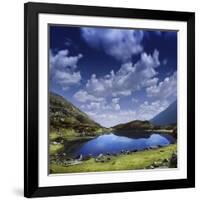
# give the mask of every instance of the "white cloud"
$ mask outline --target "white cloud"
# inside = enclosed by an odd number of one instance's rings
[[[102,113],[92,112],[87,112],[90,117],[102,125],[106,127],[111,127],[121,123],[126,123],[135,119],[136,118],[136,114],[135,111],[129,110],[119,110],[115,112],[106,112]]]
[[[147,101],[143,102],[139,107],[137,111],[136,111],[138,119],[145,120],[149,120],[151,119],[159,113],[166,109],[169,105],[169,102],[166,100],[157,100],[155,101],[150,103]]]
[[[119,111],[121,108],[119,103],[120,99],[121,98],[113,98],[112,101],[112,105],[111,103],[112,108],[116,111]]]
[[[82,54],[78,54],[77,56],[69,56],[69,50],[65,49],[66,50],[62,50],[58,51],[54,56],[52,52],[50,52],[50,68],[63,69],[71,68],[74,69],[77,67],[77,62],[78,64],[79,59],[83,57]]]
[[[81,106],[81,110],[82,109],[93,119],[102,125],[106,127],[111,127],[121,123],[126,123],[137,119],[142,120],[149,120],[151,119],[159,113],[166,109],[169,105],[169,102],[165,100],[161,101],[159,100],[155,100],[157,101],[150,102],[146,101],[141,104],[135,109],[125,109],[126,110],[121,109],[119,103],[115,102],[114,105],[112,100],[110,105],[106,102],[105,101],[101,102],[90,102],[89,104],[85,104]]]
[[[85,103],[85,102],[90,101],[96,101],[94,102],[104,101],[104,98],[102,97],[96,97],[90,94],[87,93],[89,92],[82,90],[78,90],[80,91],[76,92],[74,96],[77,101]]]
[[[81,29],[82,33],[82,36],[84,39],[91,47],[99,49],[103,48],[106,54],[107,54],[114,57],[115,59],[123,61],[123,62],[131,59],[132,55],[142,52],[143,48],[141,44],[142,39],[144,34],[143,31],[139,30],[114,29],[93,28],[83,28]]]
[[[118,111],[119,109],[120,111],[120,107],[121,108],[119,104],[114,104],[114,110]]]
[[[101,106],[101,103],[99,102],[90,102],[89,104],[85,104],[81,105],[81,108],[84,109],[92,111],[93,110],[99,110]]]
[[[120,98],[114,98],[112,99],[112,103],[118,104],[117,103],[119,102]]]
[[[94,73],[87,82],[86,86],[82,90],[77,92],[74,96],[78,101],[83,101],[77,94],[84,92],[85,99],[90,100],[92,95],[92,98],[102,98],[124,96],[128,96],[132,94],[132,92],[139,90],[142,88],[151,86],[157,84],[158,78],[153,77],[157,74],[156,69],[160,64],[159,59],[159,53],[156,49],[152,55],[148,55],[147,53],[142,53],[139,61],[134,64],[130,62],[122,64],[120,69],[115,73],[112,71],[108,74],[102,77],[97,78]]]
[[[84,103],[81,106],[82,109],[87,112],[88,111],[102,112],[107,111],[116,111],[120,110],[119,98],[113,98],[110,103],[103,98],[98,98],[96,99],[95,97],[86,95],[86,97],[84,92],[82,93],[78,93],[78,94],[81,99],[81,103]]]
[[[68,72],[57,70],[55,72],[55,76],[54,76],[58,84],[60,84],[64,90],[66,90],[71,86],[76,84],[80,82],[81,78],[80,72]]]
[[[165,99],[178,96],[177,95],[177,72],[175,72],[169,77],[167,77],[162,81],[155,85],[151,86],[146,89],[147,94],[149,97],[153,97],[157,99]]]
[[[73,85],[79,84],[81,79],[81,76],[80,71],[76,71],[78,61],[82,58],[82,54],[78,54],[77,56],[69,56],[69,52],[66,48],[65,50],[61,50],[54,54],[50,50],[50,55],[49,59],[50,65],[50,70],[51,76],[54,81],[61,86],[63,90],[66,90]]]
[[[152,100],[152,95],[156,96],[157,94],[152,89],[160,90],[161,96],[165,97],[167,96],[163,94],[168,91],[166,84],[170,80],[176,80],[171,78],[163,80],[164,83],[158,83],[159,79],[156,77],[157,73],[156,69],[160,64],[159,57],[159,53],[156,49],[152,55],[146,53],[142,53],[140,59],[134,64],[129,62],[122,64],[120,69],[116,72],[112,71],[104,76],[98,78],[95,73],[91,77],[87,82],[85,86],[74,95],[76,100],[82,103],[81,109],[87,113],[96,121],[106,127],[113,126],[119,123],[125,123],[134,120],[138,119],[143,120],[148,120],[152,118],[157,114],[163,110],[169,105],[170,101],[162,99],[156,98]],[[133,103],[131,108],[126,107],[121,107],[120,102],[120,98],[124,96],[130,96],[133,92],[144,89],[146,89],[148,96],[151,100],[151,101],[147,101],[141,104],[136,98],[130,97]],[[135,103],[138,105],[134,108]]]

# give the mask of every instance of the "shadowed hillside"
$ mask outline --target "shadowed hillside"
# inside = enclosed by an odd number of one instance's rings
[[[49,111],[50,125],[50,129],[53,131],[57,131],[60,129],[70,129],[77,133],[84,134],[86,134],[98,132],[102,129],[104,129],[104,127],[90,119],[89,116],[76,107],[61,96],[57,94],[53,93],[50,93],[50,102]]]
[[[135,120],[127,123],[117,125],[113,127],[112,128],[119,131],[122,130],[150,130],[154,128],[154,126],[148,121]]]
[[[168,108],[157,115],[152,119],[151,118],[150,122],[156,125],[163,125],[176,124],[177,122],[177,101],[175,101],[175,102],[171,104]]]

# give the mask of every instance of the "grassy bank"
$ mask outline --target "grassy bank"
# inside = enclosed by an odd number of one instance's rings
[[[49,149],[50,156],[51,155],[53,155],[58,152],[63,150],[64,149],[64,145],[62,144],[50,144]]]
[[[111,159],[108,161],[103,163],[99,162],[96,162],[94,158],[92,158],[77,165],[68,166],[64,166],[55,164],[50,164],[51,173],[63,173],[84,172],[90,172],[105,171],[126,170],[130,170],[143,169],[147,167],[156,161],[160,161],[164,159],[168,159],[171,157],[172,153],[176,151],[177,149],[177,144],[173,144],[166,147],[164,147],[152,150],[142,151],[126,155],[111,156]]]

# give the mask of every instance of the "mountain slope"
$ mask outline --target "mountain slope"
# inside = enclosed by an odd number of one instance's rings
[[[61,96],[57,94],[51,92],[50,95],[49,115],[50,121],[50,126],[51,130],[57,130],[61,128],[68,129],[73,129],[75,132],[80,133],[85,132],[89,133],[98,131],[98,130],[103,128],[103,127],[89,118],[89,116],[76,107]]]
[[[155,125],[163,125],[176,124],[177,122],[177,101],[176,101],[172,103],[168,108],[157,115],[152,119],[149,121]]]
[[[127,123],[117,125],[113,127],[112,128],[118,131],[123,130],[148,130],[153,129],[154,126],[148,121],[135,120]]]

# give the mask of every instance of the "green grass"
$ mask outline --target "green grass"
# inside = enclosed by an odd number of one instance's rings
[[[85,140],[94,138],[94,136],[77,136],[78,134],[74,132],[74,130],[65,129],[62,133],[62,137],[56,132],[51,132],[49,135],[50,141],[54,141],[59,138],[61,138],[59,137],[63,138],[64,141],[72,141]]]
[[[50,141],[54,141],[60,136],[55,132],[50,132],[49,137]]]
[[[49,151],[50,155],[52,155],[58,152],[63,150],[64,149],[64,145],[62,144],[50,144]]]
[[[62,137],[63,139],[74,138],[79,134],[77,133],[76,133],[74,129],[61,129],[60,132],[62,135],[61,135],[57,132],[54,131],[50,132],[49,137],[51,141],[55,141],[57,138]]]
[[[177,150],[177,146],[178,145],[175,144],[153,150],[144,151],[133,153],[129,155],[126,155],[112,156],[110,161],[102,163],[98,162],[96,162],[94,158],[92,158],[80,164],[72,166],[64,166],[55,164],[51,164],[50,167],[52,173],[60,173],[91,172],[105,171],[126,170],[130,170],[143,169],[148,166],[152,164],[155,161],[161,161],[161,160],[170,158],[172,153],[173,152]]]

